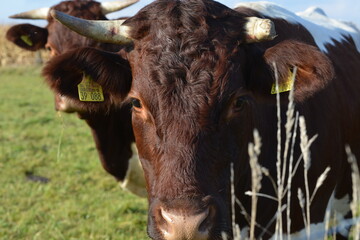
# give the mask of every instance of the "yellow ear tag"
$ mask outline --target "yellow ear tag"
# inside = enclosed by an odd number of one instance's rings
[[[20,39],[29,46],[33,46],[33,43],[28,35],[22,35],[21,34]]]
[[[100,85],[92,80],[90,76],[84,74],[83,77],[82,82],[78,84],[78,88],[79,100],[81,101],[96,102],[100,102],[104,101],[104,97],[101,85]]]
[[[287,80],[281,83],[279,83],[278,90],[279,90],[277,93],[276,88],[276,83],[275,83],[272,85],[271,94],[275,94],[284,92],[288,92],[288,91],[292,90],[294,83],[294,79],[292,71],[289,70],[288,75],[288,76]]]

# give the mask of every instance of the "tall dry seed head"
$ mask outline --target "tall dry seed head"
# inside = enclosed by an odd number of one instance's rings
[[[360,176],[359,169],[355,156],[351,151],[350,146],[345,147],[348,158],[348,161],[351,166],[352,172],[352,176],[351,174],[352,179],[353,195],[352,197],[353,199],[350,205],[353,217],[359,217],[360,213],[359,211],[360,203]],[[353,234],[355,240],[359,240],[360,238],[360,222],[359,222],[355,225]]]

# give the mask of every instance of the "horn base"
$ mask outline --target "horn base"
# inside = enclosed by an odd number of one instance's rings
[[[101,21],[103,20],[88,20],[77,18],[55,10],[51,10],[50,13],[52,17],[58,21],[72,30],[86,37],[93,39],[97,41],[102,42],[117,44],[127,44],[132,43],[132,39],[130,37],[128,33],[130,28],[127,26],[123,26],[122,23],[126,20]]]
[[[247,22],[245,25],[246,38],[246,42],[249,43],[265,41],[273,40],[277,35],[276,34],[274,23],[271,20],[267,19],[263,19],[255,17],[249,17]]]

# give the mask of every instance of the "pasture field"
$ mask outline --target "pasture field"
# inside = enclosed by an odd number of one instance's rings
[[[88,239],[105,240],[139,240],[146,239],[147,204],[145,199],[141,199],[122,190],[114,179],[103,170],[97,155],[90,131],[85,123],[74,114],[58,114],[54,111],[53,102],[53,95],[45,85],[40,75],[41,67],[1,67],[0,72],[0,225],[0,239],[13,240],[48,240],[52,239],[77,240]]]

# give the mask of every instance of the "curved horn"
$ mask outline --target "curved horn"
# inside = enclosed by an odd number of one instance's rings
[[[122,26],[122,23],[126,20],[115,20],[111,21],[107,20],[88,20],[77,18],[55,10],[51,10],[50,13],[52,17],[58,21],[72,30],[84,36],[95,40],[101,42],[113,43],[118,44],[122,44],[131,43],[132,41],[129,36],[128,32],[130,28],[126,26]]]
[[[277,36],[276,33],[274,24],[271,20],[267,19],[263,19],[255,17],[249,17],[247,22],[245,25],[246,41],[248,43],[258,42],[272,40]]]
[[[42,8],[29,11],[25,12],[24,12],[10,16],[9,17],[9,18],[24,19],[47,19],[48,14],[50,10],[50,8],[46,7],[44,8]]]
[[[114,12],[118,11],[131,5],[139,1],[140,0],[125,0],[121,1],[107,2],[103,2],[101,3],[101,7],[102,13],[105,15]]]

